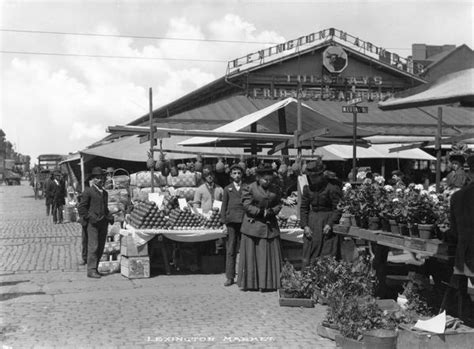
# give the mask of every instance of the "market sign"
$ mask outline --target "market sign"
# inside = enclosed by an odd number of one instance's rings
[[[398,54],[390,52],[383,48],[372,44],[371,42],[364,41],[343,31],[333,28],[329,28],[282,43],[257,51],[235,59],[228,62],[226,75],[234,74],[246,69],[259,66],[291,55],[300,54],[300,50],[305,50],[327,42],[337,42],[345,45],[363,54],[376,59],[397,69],[415,75],[420,74],[423,70],[423,65],[414,63],[412,58],[402,58]]]
[[[331,73],[340,73],[347,67],[348,63],[348,56],[346,52],[339,46],[329,46],[323,53],[323,64],[326,69]]]
[[[342,106],[342,112],[345,113],[368,113],[368,107],[364,106]]]

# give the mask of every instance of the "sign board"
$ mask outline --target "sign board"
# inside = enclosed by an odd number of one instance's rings
[[[345,113],[355,113],[353,112],[360,113],[368,113],[368,107],[358,106],[342,106],[342,112]]]
[[[346,52],[339,46],[329,46],[323,53],[323,64],[326,69],[331,73],[339,73],[343,71],[347,67],[348,63],[348,57]]]
[[[355,98],[347,102],[348,105],[352,105],[362,102],[362,98]]]

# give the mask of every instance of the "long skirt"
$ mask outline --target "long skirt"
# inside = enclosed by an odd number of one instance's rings
[[[240,255],[237,284],[242,290],[256,290],[260,289],[267,290],[274,290],[280,288],[280,274],[282,261],[280,243],[280,237],[276,237],[271,239],[259,238],[246,235],[242,233],[241,238]]]
[[[332,213],[330,212],[312,212],[309,213],[308,224],[312,232],[311,239],[308,239],[305,235],[303,238],[303,250],[302,267],[305,267],[318,258],[324,256],[329,256],[338,257],[339,247],[339,238],[336,234],[332,233],[328,235],[323,235],[323,229],[325,225],[329,223]]]

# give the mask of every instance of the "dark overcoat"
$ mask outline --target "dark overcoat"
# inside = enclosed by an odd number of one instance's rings
[[[246,235],[261,238],[271,239],[275,237],[279,236],[280,232],[276,216],[281,211],[281,197],[279,189],[275,186],[271,185],[267,190],[260,186],[257,182],[254,182],[249,185],[242,188],[242,202],[245,212],[241,228],[241,232]],[[264,217],[264,213],[266,209],[271,209],[270,214]]]
[[[471,272],[474,272],[474,184],[472,181],[470,184],[459,190],[452,195],[450,204],[451,224],[451,233],[457,240],[455,260],[455,266],[460,270],[464,270],[464,264],[467,265]]]
[[[106,190],[102,190],[102,194],[95,186],[85,188],[82,194],[81,200],[78,206],[78,213],[81,218],[86,221],[92,224],[96,224],[104,219],[108,220],[109,222],[113,222],[113,218],[110,214],[108,208],[108,194]]]
[[[239,190],[237,190],[233,182],[224,188],[222,203],[221,212],[221,223],[225,224],[232,223],[242,223],[243,218],[244,214],[244,210],[242,202],[242,193],[243,185],[240,186]]]

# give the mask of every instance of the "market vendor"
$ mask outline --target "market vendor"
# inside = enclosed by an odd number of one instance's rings
[[[458,154],[454,154],[449,157],[449,162],[450,160],[452,170],[447,176],[447,183],[448,189],[452,189],[461,188],[465,185],[468,180],[468,177],[463,168],[464,163],[465,161],[464,156]]]
[[[215,200],[222,201],[223,197],[223,188],[215,183],[215,175],[213,171],[209,169],[205,170],[207,171],[203,171],[203,175],[204,183],[197,188],[195,192],[194,197],[193,204],[195,208],[201,208],[204,214],[211,211]]]
[[[320,159],[308,163],[307,170],[310,184],[304,187],[301,202],[300,211],[301,227],[304,231],[303,242],[303,249],[302,268],[306,267],[311,262],[321,256],[337,256],[339,247],[339,239],[337,235],[332,232],[332,228],[339,220],[341,215],[337,207],[339,202],[342,197],[342,191],[338,186],[330,183],[324,175],[325,167]]]
[[[454,193],[451,197],[450,205],[451,217],[451,228],[450,233],[457,242],[455,258],[454,275],[463,275],[469,277],[472,283],[474,283],[474,199],[474,182],[470,182],[469,184]],[[467,158],[469,169],[469,174],[474,176],[474,154]]]

